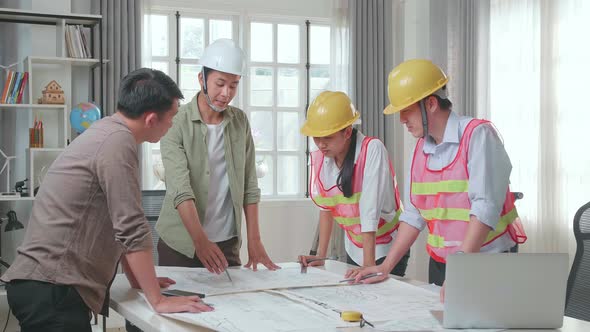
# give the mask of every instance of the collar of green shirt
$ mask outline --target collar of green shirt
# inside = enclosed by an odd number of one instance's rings
[[[198,100],[198,97],[201,92],[199,91],[193,98],[190,102],[190,113],[191,111],[190,117],[191,121],[196,122],[203,122],[199,108],[197,100]],[[224,125],[232,119],[235,115],[236,110],[231,106],[228,106],[226,110],[224,112],[224,118],[222,122],[223,127]]]

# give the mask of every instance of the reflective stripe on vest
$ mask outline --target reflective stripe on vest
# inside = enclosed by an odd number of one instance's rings
[[[370,141],[376,138],[367,136],[363,140],[358,158],[353,170],[352,189],[353,193],[351,197],[345,197],[341,190],[336,186],[326,189],[320,179],[321,170],[324,162],[324,157],[321,151],[315,151],[311,153],[311,162],[310,195],[315,204],[324,209],[330,210],[335,221],[344,231],[349,240],[357,247],[362,248],[362,237],[359,204],[362,192],[362,185],[366,161],[367,147]],[[392,241],[391,233],[399,226],[399,217],[401,213],[401,205],[397,188],[393,181],[397,210],[395,215],[392,220],[388,220],[380,219],[376,233],[376,244],[386,244]],[[392,179],[396,178],[391,163],[389,165]],[[317,195],[313,194],[317,191]]]
[[[501,216],[495,231],[489,232],[487,237],[485,243],[488,243],[492,241],[500,235],[501,235],[505,232],[507,228],[518,216],[516,209],[515,208],[506,214]],[[454,241],[447,241],[441,236],[428,233],[427,244],[433,247],[438,248],[453,247],[460,246],[464,242],[460,240]]]
[[[353,239],[353,242],[358,242],[362,244],[362,237],[360,227],[360,218],[356,218],[334,217],[335,221],[339,224],[341,228],[346,229],[348,237]],[[391,241],[390,237],[386,239],[381,240],[379,238],[390,234],[398,227],[399,217],[401,213],[401,209],[398,209],[392,220],[386,221],[381,218],[376,233],[376,243],[387,243]],[[386,240],[386,242],[382,241]]]
[[[467,192],[469,183],[468,180],[448,180],[444,181],[437,182],[419,183],[412,183],[412,193],[419,195],[433,195],[442,192],[452,193]]]
[[[467,166],[469,145],[472,133],[477,126],[489,121],[473,119],[466,127],[461,139],[459,148],[454,160],[447,166],[440,170],[431,170],[427,167],[428,157],[423,151],[424,139],[420,139],[417,143],[414,154],[411,171],[411,201],[428,224],[429,233],[427,241],[427,251],[432,258],[439,262],[446,262],[446,256],[459,250],[467,231],[471,208],[471,203],[468,196],[469,186],[469,176]],[[496,229],[488,233],[484,245],[489,244],[509,230],[512,239],[519,243],[527,237],[511,226],[513,222],[518,216],[514,203],[514,198],[508,187],[505,200]]]

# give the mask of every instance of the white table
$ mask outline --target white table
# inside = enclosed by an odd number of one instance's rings
[[[138,294],[137,290],[131,289],[125,276],[122,274],[116,276],[111,288],[111,296],[110,307],[141,329],[146,332],[178,332],[201,331],[212,331],[208,329],[161,316],[152,311]],[[567,317],[564,318],[564,327],[555,331],[570,332],[585,332],[590,331],[590,322],[583,321]],[[349,265],[340,262],[328,261],[324,269],[331,271],[344,274]],[[370,331],[366,328],[362,329],[358,328],[348,328],[344,329],[338,329],[334,331],[344,331],[348,332],[359,331]],[[415,285],[424,285],[423,282],[402,278],[400,279]],[[545,329],[546,330],[514,330],[520,332],[544,331],[543,332],[554,331]]]

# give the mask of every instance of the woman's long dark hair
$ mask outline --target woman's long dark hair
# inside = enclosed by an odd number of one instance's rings
[[[343,162],[342,168],[337,179],[337,185],[339,189],[343,192],[344,196],[348,198],[352,196],[352,179],[354,170],[356,146],[357,136],[357,129],[353,127],[352,133],[350,138],[351,140],[348,151]]]

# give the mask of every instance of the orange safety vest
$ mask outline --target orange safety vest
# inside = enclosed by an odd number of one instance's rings
[[[469,185],[468,159],[469,145],[472,133],[476,127],[490,121],[474,119],[467,125],[461,138],[459,148],[455,159],[447,166],[440,170],[432,170],[427,167],[428,155],[423,152],[424,138],[419,139],[415,149],[411,170],[411,191],[410,200],[427,223],[429,232],[426,247],[429,254],[435,261],[445,263],[448,255],[458,251],[466,235],[470,218],[471,203],[468,195]],[[514,205],[515,199],[508,187],[500,218],[495,230],[490,231],[485,241],[484,246],[489,244],[508,231],[514,242],[523,243],[527,240],[520,222],[513,222],[519,217]]]
[[[324,162],[324,156],[321,151],[315,151],[311,153],[311,162],[310,195],[314,203],[321,208],[331,211],[332,215],[339,226],[344,230],[346,235],[351,242],[359,248],[363,248],[362,241],[359,203],[362,193],[362,189],[368,142],[376,138],[366,136],[363,141],[359,155],[353,171],[352,187],[353,195],[350,197],[345,197],[342,191],[335,185],[327,190],[320,179],[321,170]],[[392,177],[392,185],[395,190],[395,197],[397,210],[393,220],[387,221],[382,218],[379,221],[376,233],[376,244],[386,244],[392,241],[391,233],[397,229],[401,207],[398,189],[394,182],[395,174],[390,161],[389,166]],[[318,195],[314,196],[314,188]]]

